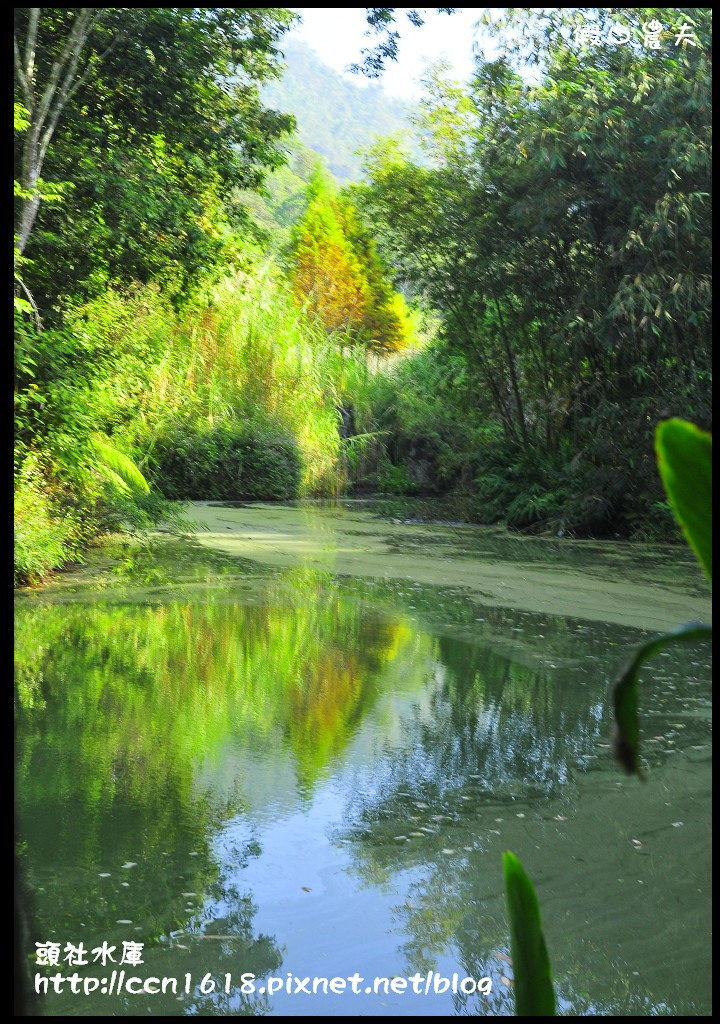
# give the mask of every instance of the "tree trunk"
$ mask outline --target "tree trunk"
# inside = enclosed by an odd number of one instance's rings
[[[17,229],[17,251],[22,256],[37,217],[41,199],[38,186],[46,154],[59,120],[68,102],[84,81],[89,68],[81,76],[77,74],[81,55],[93,28],[105,9],[78,9],[64,45],[52,65],[44,89],[36,81],[36,48],[41,9],[30,9],[23,59],[17,38],[14,39],[15,74],[30,121],[24,143],[20,184],[26,197],[20,199],[20,208]],[[111,44],[101,57],[107,54],[115,43]]]
[[[512,387],[516,403],[518,415],[518,422],[525,449],[530,446],[525,420],[524,409],[517,376],[515,359],[510,344],[501,310],[497,299],[494,300],[497,312],[511,380]]]
[[[31,125],[27,132],[23,149],[23,153],[20,185],[24,193],[32,193],[20,200],[20,207],[17,228],[17,251],[22,256],[37,215],[40,203],[40,197],[37,187],[37,183],[40,176],[39,155],[39,131],[37,126]]]

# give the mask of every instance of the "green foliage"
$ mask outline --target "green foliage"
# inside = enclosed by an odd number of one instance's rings
[[[128,456],[114,447],[107,437],[101,434],[94,434],[88,439],[90,447],[97,457],[96,466],[100,474],[115,488],[124,494],[131,494],[133,490],[148,493],[150,489],[148,484],[143,475]]]
[[[170,312],[155,290],[133,288],[121,293],[108,293],[100,300],[66,310],[65,326],[41,331],[27,322],[16,325],[16,375],[15,408],[16,441],[20,454],[39,448],[48,452],[55,474],[73,486],[89,481],[91,475],[108,477],[110,470],[143,489],[140,481],[126,463],[118,464],[129,451],[113,455],[111,435],[134,415],[147,375],[148,367],[161,356]]]
[[[14,132],[17,133],[26,131],[30,124],[28,117],[28,110],[22,103],[16,102],[14,104]]]
[[[130,289],[123,294],[111,294],[86,306],[66,310],[65,326],[43,330],[26,318],[16,321],[15,356],[16,493],[29,496],[16,507],[15,560],[18,579],[29,580],[43,578],[49,570],[77,558],[84,543],[100,530],[147,525],[165,513],[154,496],[147,495],[148,486],[136,464],[137,452],[116,436],[119,429],[134,414],[150,361],[157,359],[164,338],[166,312],[155,290]],[[35,508],[30,496],[38,492]]]
[[[390,285],[386,278],[386,272],[370,236],[359,220],[352,204],[347,196],[337,196],[327,175],[318,164],[308,186],[306,211],[291,233],[291,274],[297,298],[328,331],[347,331],[349,341],[361,341],[374,349],[395,350],[405,347],[412,338],[412,324],[403,299]]]
[[[301,461],[296,442],[291,435],[275,436],[246,424],[222,424],[212,427],[178,423],[174,429],[167,430],[159,441],[154,453],[154,481],[167,498],[211,500],[274,499],[285,500],[297,497],[301,479]]]
[[[697,623],[691,623],[659,637],[641,646],[635,653],[629,664],[623,671],[613,690],[614,723],[613,728],[613,749],[616,758],[629,774],[637,774],[642,778],[639,756],[640,748],[639,739],[638,698],[639,671],[645,662],[668,647],[681,643],[711,642],[712,631],[710,626]]]
[[[503,866],[510,927],[516,1016],[550,1016],[556,1014],[556,1003],[548,954],[542,929],[539,906],[533,885],[516,855],[510,851],[503,852]]]
[[[380,258],[373,238],[361,220],[352,202],[352,190],[348,189],[337,201],[337,211],[341,228],[353,254],[359,263],[365,282],[366,301],[362,321],[361,332],[369,346],[379,351],[397,351],[405,348],[416,340],[417,330],[403,295],[395,290],[391,283],[388,269]]]
[[[280,70],[278,42],[295,16],[289,10],[273,8],[234,9],[107,8],[98,16],[83,53],[77,88],[65,107],[45,157],[43,176],[49,182],[69,182],[72,186],[59,204],[41,203],[26,253],[33,262],[26,270],[26,281],[42,311],[55,315],[56,296],[86,297],[100,294],[110,283],[160,281],[169,292],[183,295],[227,259],[233,230],[245,230],[247,219],[241,207],[225,201],[232,188],[257,188],[266,170],[283,162],[276,142],[293,126],[292,118],[263,106],[257,87]],[[43,9],[40,16],[34,72],[38,83],[43,83],[78,14],[75,9]],[[18,136],[16,178],[24,186],[32,139],[22,128]],[[16,9],[16,33],[22,42],[28,29],[29,9]],[[24,210],[22,199],[15,201],[18,219]]]
[[[39,197],[40,210],[26,253],[16,263],[16,430],[19,471],[34,460],[47,487],[81,518],[83,536],[112,525],[149,522],[163,511],[156,491],[145,492],[142,481],[161,481],[171,495],[198,493],[205,480],[216,494],[338,494],[349,484],[399,493],[474,494],[475,519],[525,529],[672,538],[672,519],[642,441],[660,416],[678,411],[708,423],[710,383],[707,201],[709,165],[707,18],[699,10],[696,28],[702,46],[649,54],[640,47],[599,47],[593,62],[559,26],[559,13],[507,12],[505,54],[497,62],[480,61],[470,89],[449,81],[442,68],[430,69],[416,123],[426,151],[423,163],[392,140],[376,147],[370,162],[370,184],[336,192],[302,143],[282,138],[293,119],[267,109],[259,91],[280,68],[279,41],[294,16],[286,9],[102,9],[82,53],[82,77],[51,138],[41,177],[27,183],[26,164],[35,101],[23,89],[14,110],[18,146],[16,211]],[[38,25],[37,83],[44,82],[76,19],[75,9],[43,9]],[[342,125],[395,130],[372,110],[375,92],[350,87]],[[417,342],[419,324],[404,302],[407,293],[441,324],[431,346],[400,358],[386,358]],[[290,237],[295,302],[277,267],[261,266],[250,237],[278,251]],[[543,71],[532,85],[511,70],[523,44],[512,33],[525,27]],[[323,77],[314,59],[291,48],[287,88]],[[301,107],[316,111],[340,92],[328,80]],[[394,33],[394,9],[370,9],[381,31]],[[33,20],[29,9],[17,9],[16,28],[21,37]],[[342,164],[343,131],[324,148]],[[632,25],[653,17],[652,9],[632,10]],[[184,469],[173,446],[188,454]],[[274,170],[262,196],[262,176]]]
[[[43,330],[25,319],[16,323],[15,429],[18,494],[29,492],[25,474],[39,494],[37,507],[43,514],[35,514],[29,500],[17,508],[16,569],[21,579],[36,579],[74,557],[91,537],[100,530],[146,526],[167,514],[166,506],[153,495],[136,463],[143,454],[118,435],[137,412],[138,399],[147,380],[148,367],[159,359],[171,314],[154,289],[132,288],[121,293],[109,293],[87,305],[66,309],[65,326]],[[46,552],[42,571],[27,571],[27,549],[39,546]]]
[[[292,278],[297,298],[328,331],[344,331],[357,336],[362,328],[369,299],[368,284],[357,256],[343,228],[329,183],[319,166],[308,187],[308,205],[303,218],[293,231],[291,241],[293,253]]]
[[[248,209],[254,221],[259,239],[271,252],[284,252],[289,250],[292,226],[300,220],[308,205],[308,186],[320,162],[319,154],[309,149],[295,136],[290,136],[281,144],[288,163],[271,171],[267,176],[262,186],[255,190],[242,190],[237,193],[238,202]]]
[[[567,470],[570,493],[580,506],[572,516],[573,528],[630,533],[647,529],[646,512],[662,500],[651,452],[652,432],[659,417],[682,412],[702,425],[710,422],[710,205],[710,13],[692,9],[699,46],[675,47],[673,37],[663,37],[661,52],[649,51],[637,41],[628,46],[598,45],[589,57],[573,32],[589,14],[564,9],[512,9],[502,20],[501,57],[495,61],[478,60],[476,76],[468,90],[446,79],[440,68],[430,72],[418,122],[432,166],[412,162],[394,143],[377,146],[368,163],[369,185],[353,191],[368,221],[380,230],[381,252],[403,282],[441,316],[444,344],[464,358],[482,415],[500,428],[508,446]],[[555,509],[534,508],[547,484],[539,480],[537,493],[521,491],[509,519],[558,518]],[[622,13],[638,41],[641,24],[659,16],[663,24],[673,20],[672,9],[627,9]],[[539,77],[532,83],[512,70],[514,61],[529,56],[539,65]],[[607,9],[591,9],[602,40],[615,14]],[[557,506],[566,504],[562,485]]]
[[[627,512],[625,504],[627,477],[604,464],[601,457],[590,451],[575,453],[570,438],[562,440],[555,450],[541,447],[528,449],[497,435],[480,442],[477,451],[476,501],[478,521],[489,523],[502,523],[512,528],[559,532],[571,535],[614,536],[637,532],[636,522]],[[647,531],[645,539],[654,539],[658,536],[675,538],[660,509],[653,524],[641,519]]]
[[[356,471],[357,485],[397,493],[444,493],[455,489],[469,493],[472,489],[476,465],[475,449],[485,428],[467,389],[470,383],[462,362],[442,348],[431,346],[380,366],[377,372],[354,384],[352,395],[358,429],[378,434],[376,442],[368,448]]]
[[[381,368],[364,383],[356,381],[353,391],[357,428],[377,434],[353,471],[357,487],[401,493],[445,494],[449,492],[472,495],[472,520],[487,524],[500,523],[516,529],[611,536],[619,532],[637,532],[639,522],[624,515],[624,499],[629,484],[627,476],[603,464],[601,451],[575,452],[571,438],[562,439],[557,448],[526,448],[505,436],[501,425],[488,418],[478,404],[473,369],[461,352],[453,351],[442,340]],[[638,520],[650,537],[674,536],[670,517],[665,509],[657,509],[652,520]]]
[[[41,583],[52,569],[78,557],[83,531],[78,517],[63,499],[63,493],[57,488],[53,489],[48,483],[39,459],[35,456],[25,460],[15,482],[14,527],[14,577],[16,585]]]
[[[711,435],[682,420],[672,419],[659,424],[656,433],[656,447],[658,466],[665,490],[676,517],[689,543],[699,560],[708,579],[712,580],[712,522],[710,512],[712,505],[712,440]]]
[[[41,450],[46,481],[67,493],[88,524],[86,533],[125,525],[141,526],[167,513],[155,490],[145,495],[144,478],[170,498],[289,498],[299,494],[335,495],[345,489],[351,453],[365,445],[340,437],[340,409],[369,377],[364,350],[344,350],[344,336],[332,336],[297,307],[286,283],[272,263],[263,262],[209,290],[180,314],[151,286],[112,291],[66,311],[66,326],[42,331],[23,321],[17,329],[15,415],[19,465]]]
[[[271,261],[224,282],[169,323],[170,341],[162,358],[147,369],[147,381],[135,416],[128,428],[128,443],[142,452],[150,468],[166,433],[175,433],[178,423],[193,424],[201,436],[221,424],[234,429],[247,424],[255,435],[269,439],[292,436],[302,459],[301,494],[336,494],[344,488],[346,470],[339,428],[339,410],[352,377],[359,375],[363,352],[343,351],[340,338],[330,335],[298,308],[287,285]]]
[[[405,467],[395,465],[387,459],[381,459],[377,470],[366,478],[366,482],[372,484],[373,488],[382,494],[401,495],[413,495],[417,490],[417,486]]]
[[[361,72],[369,78],[375,78],[381,75],[388,60],[397,60],[400,35],[396,27],[396,11],[402,10],[412,27],[420,27],[425,23],[419,9],[392,9],[371,8],[366,10],[366,19],[369,27],[368,31],[376,36],[375,45],[362,50],[362,63],[353,65],[352,70]],[[434,9],[441,13],[452,14],[455,9],[451,8]]]

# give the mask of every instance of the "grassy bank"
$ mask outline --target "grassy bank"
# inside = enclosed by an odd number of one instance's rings
[[[439,341],[391,360],[367,353],[341,332],[328,332],[296,304],[282,275],[271,261],[261,260],[253,268],[205,289],[179,311],[152,285],[112,292],[66,312],[62,326],[39,331],[27,317],[17,334],[16,582],[40,582],[52,569],[81,558],[84,545],[109,529],[146,527],[168,513],[167,499],[275,500],[356,493],[463,495],[467,518],[479,523],[500,523],[516,529],[590,536],[632,536],[638,539],[677,540],[667,507],[647,493],[626,487],[622,468],[565,444],[554,452],[509,445],[494,422],[485,419],[465,361]]]
[[[151,375],[126,434],[127,443],[152,481],[169,497],[290,498],[301,495],[333,495],[343,492],[347,482],[345,457],[339,429],[341,407],[356,378],[364,372],[363,352],[351,348],[341,334],[331,334],[311,321],[293,301],[284,282],[271,263],[266,263],[253,274],[226,280],[173,324],[173,341]]]
[[[203,291],[179,313],[151,286],[108,292],[92,302],[66,312],[63,327],[39,331],[28,319],[18,329],[16,411],[16,581],[41,581],[50,570],[78,557],[89,538],[119,524],[145,526],[165,514],[164,498],[285,499],[305,495],[335,496],[347,487],[351,444],[341,437],[342,405],[368,374],[364,354],[313,323],[292,298],[283,279],[269,262]]]

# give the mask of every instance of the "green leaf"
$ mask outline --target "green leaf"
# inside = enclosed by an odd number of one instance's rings
[[[120,490],[127,493],[132,489],[149,492],[150,488],[142,473],[128,457],[113,446],[104,435],[96,434],[91,439],[90,444],[98,459],[96,468],[106,479]]]
[[[700,623],[689,623],[670,633],[664,634],[648,642],[637,649],[630,662],[620,675],[613,690],[614,720],[612,742],[615,756],[628,773],[642,775],[639,765],[638,680],[639,671],[644,662],[667,647],[681,643],[692,643],[702,641],[711,641],[712,635],[711,626]]]
[[[656,431],[655,444],[661,478],[673,511],[708,578],[712,580],[712,525],[711,521],[712,503],[712,436],[692,424],[680,419],[670,419],[659,424]]]
[[[533,885],[516,855],[510,851],[505,851],[502,855],[510,927],[516,1015],[548,1016],[556,1014],[556,1003],[548,954],[542,930],[539,906]]]

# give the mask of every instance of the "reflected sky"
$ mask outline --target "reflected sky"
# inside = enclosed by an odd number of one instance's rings
[[[651,774],[645,787],[614,769],[608,746],[607,684],[644,630],[484,604],[480,594],[407,579],[367,579],[246,560],[171,540],[151,546],[103,551],[87,571],[17,601],[17,787],[21,860],[32,896],[33,941],[145,943],[144,975],[233,978],[229,993],[140,996],[50,996],[44,1012],[54,1015],[511,1015],[512,993],[500,853],[513,848],[536,883],[563,1011],[574,1014],[701,1014],[709,1011],[709,843],[710,727],[708,670],[702,650],[667,654],[643,680],[644,755]],[[407,976],[428,970],[494,979],[491,995],[248,995],[239,990],[240,975]]]

